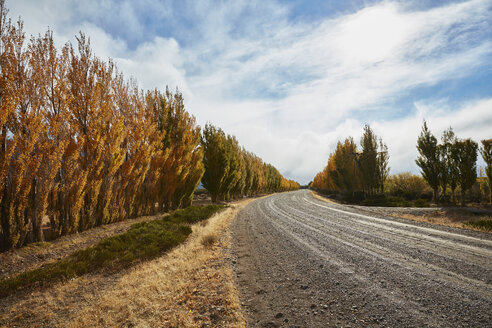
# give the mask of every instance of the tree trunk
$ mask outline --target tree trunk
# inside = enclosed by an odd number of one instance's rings
[[[465,206],[465,197],[466,189],[465,191],[462,187],[461,192],[461,206]]]
[[[31,221],[32,219],[33,237],[33,242],[40,242],[44,241],[44,237],[42,231],[42,221],[43,217],[42,213],[39,213],[38,208],[39,204],[38,203],[37,182],[37,178],[33,178],[33,196],[32,203],[33,211]]]
[[[10,239],[9,241],[10,233],[10,223],[7,217],[7,215],[6,206],[0,202],[0,228],[1,226],[0,233],[0,251],[2,251],[7,250],[11,248]],[[3,199],[5,200],[6,196],[5,195],[5,190]]]
[[[439,202],[438,189],[439,188],[435,188],[433,189],[434,193],[434,200],[437,205]]]

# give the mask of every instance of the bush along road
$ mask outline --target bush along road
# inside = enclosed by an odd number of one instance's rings
[[[433,225],[364,212],[358,209],[324,202],[312,197],[309,191],[299,191],[279,194],[252,202],[240,212],[232,227],[232,239],[233,263],[243,306],[246,310],[249,325],[253,327],[325,327],[329,326],[360,327],[484,327],[492,325],[492,234]]]

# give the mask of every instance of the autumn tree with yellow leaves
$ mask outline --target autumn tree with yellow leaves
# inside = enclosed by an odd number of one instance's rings
[[[43,226],[49,225],[52,238],[124,219],[190,205],[194,191],[201,179],[204,171],[201,132],[194,119],[185,109],[181,92],[141,91],[134,80],[125,80],[112,61],[104,62],[92,53],[89,38],[80,32],[75,46],[68,43],[60,51],[55,48],[52,31],[26,41],[21,20],[14,24],[8,18],[4,0],[0,1],[0,249],[4,250],[44,239]]]
[[[335,151],[330,155],[327,164],[322,171],[315,176],[310,188],[326,193],[338,193],[350,197],[357,193],[364,195],[371,195],[384,192],[384,185],[388,175],[388,161],[389,157],[387,147],[380,138],[375,135],[369,125],[365,125],[363,137],[361,139],[361,147],[360,151],[352,137],[346,138],[343,142],[338,141]]]

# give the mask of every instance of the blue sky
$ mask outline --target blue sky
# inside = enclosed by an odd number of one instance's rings
[[[369,123],[389,146],[391,173],[409,171],[417,173],[415,144],[424,118],[438,137],[451,125],[459,137],[478,140],[492,137],[492,0],[450,1],[300,1],[170,1],[148,0],[136,1],[6,0],[12,17],[22,16],[27,34],[43,33],[48,26],[52,28],[59,46],[70,40],[81,30],[89,36],[96,55],[102,58],[112,57],[127,77],[134,76],[143,88],[178,88],[183,92],[187,108],[201,124],[210,122],[237,136],[241,144],[278,168],[287,177],[306,183],[324,166],[337,141],[351,135],[359,141],[364,123]]]

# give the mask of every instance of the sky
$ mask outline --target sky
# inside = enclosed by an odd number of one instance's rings
[[[477,141],[492,137],[492,0],[448,1],[295,0],[285,1],[259,0],[210,1],[110,0],[6,0],[10,17],[22,18],[27,36],[43,34],[48,28],[52,29],[59,48],[67,41],[74,43],[80,30],[90,37],[94,54],[103,59],[112,58],[127,78],[135,77],[143,89],[178,88],[183,94],[187,110],[195,116],[200,126],[209,122],[236,136],[242,145],[279,169],[284,176],[306,185],[325,166],[338,141],[352,136],[359,144],[364,124],[369,124],[389,147],[391,173],[406,172],[418,173],[416,142],[424,120],[437,138],[451,125],[459,138],[471,138]]]

